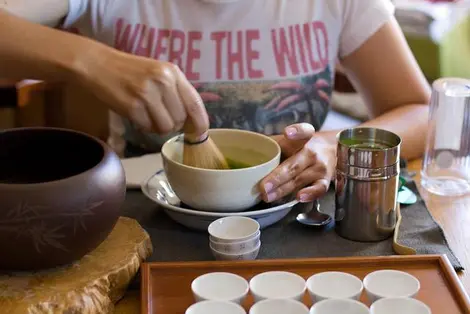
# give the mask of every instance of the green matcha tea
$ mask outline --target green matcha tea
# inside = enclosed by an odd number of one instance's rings
[[[234,159],[226,158],[227,163],[230,169],[240,169],[252,167],[252,165],[243,162],[232,160]]]
[[[364,149],[373,150],[381,150],[393,148],[391,146],[383,143],[366,141],[362,140],[354,139],[343,139],[345,140],[341,140],[341,143],[348,146],[352,148]]]

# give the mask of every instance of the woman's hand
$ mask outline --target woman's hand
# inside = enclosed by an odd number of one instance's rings
[[[271,202],[279,199],[293,192],[297,192],[297,199],[301,202],[309,202],[321,197],[327,192],[336,166],[336,147],[319,136],[315,136],[315,131],[312,125],[304,123],[289,126],[285,129],[283,138],[277,139],[280,145],[284,155],[288,158],[272,172],[260,182],[263,200],[267,202]]]
[[[82,72],[80,77],[87,86],[113,110],[119,114],[127,117],[145,132],[152,132],[163,135],[185,128],[186,132],[201,135],[209,129],[209,119],[202,100],[197,91],[186,78],[182,71],[175,64],[132,55],[109,48],[103,47],[100,54],[92,52],[81,61]]]

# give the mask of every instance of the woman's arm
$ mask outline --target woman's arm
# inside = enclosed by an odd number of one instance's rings
[[[53,81],[64,80],[83,71],[83,64],[79,64],[79,60],[84,60],[86,55],[92,54],[100,44],[91,40],[35,23],[27,20],[52,21],[54,16],[56,20],[61,19],[67,11],[67,6],[62,6],[62,10],[52,9],[49,15],[38,14],[35,19],[30,11],[19,6],[0,9],[0,78],[21,79],[26,78]],[[51,4],[55,2],[59,6],[67,0],[49,0],[45,2]],[[19,16],[27,16],[28,20]],[[55,16],[52,12],[56,12]]]
[[[423,154],[424,148],[424,138],[427,129],[428,115],[428,104],[430,96],[430,87],[409,48],[402,32],[396,21],[392,20],[386,24],[353,53],[344,58],[341,62],[348,76],[356,90],[361,93],[373,118],[359,126],[387,129],[399,135],[402,139],[401,156],[407,159],[419,158]],[[315,136],[319,136],[335,144],[337,131],[317,132]]]

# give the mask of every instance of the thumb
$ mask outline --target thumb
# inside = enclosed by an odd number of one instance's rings
[[[299,123],[297,124],[293,124],[285,128],[284,133],[284,135],[287,139],[292,140],[306,140],[311,138],[315,132],[315,128],[311,124],[307,123]]]

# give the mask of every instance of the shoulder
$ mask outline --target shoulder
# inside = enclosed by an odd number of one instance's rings
[[[391,0],[343,0],[341,2],[342,26],[339,51],[339,57],[342,58],[350,54],[360,47],[363,43],[379,30],[382,26],[394,18],[395,8]]]

